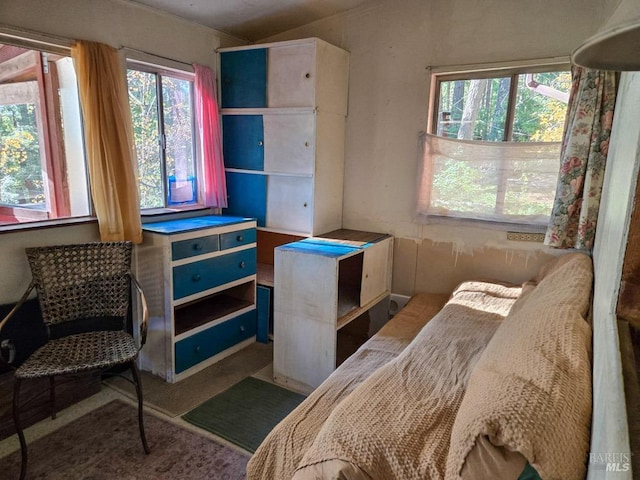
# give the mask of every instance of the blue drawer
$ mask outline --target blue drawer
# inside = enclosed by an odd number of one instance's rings
[[[257,242],[256,241],[256,230],[253,228],[232,232],[220,234],[220,249],[223,250]]]
[[[177,260],[191,257],[207,253],[214,252],[219,250],[219,240],[218,235],[211,235],[207,236],[174,242],[172,244],[172,260]]]
[[[175,300],[213,288],[256,273],[256,249],[253,248],[221,256],[198,261],[173,268],[173,296]]]
[[[253,310],[180,341],[175,344],[175,365],[176,373],[179,373],[243,341],[256,334],[256,311]]]

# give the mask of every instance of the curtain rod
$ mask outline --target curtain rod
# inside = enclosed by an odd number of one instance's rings
[[[0,38],[7,38],[11,40],[15,43],[25,44],[26,43],[36,43],[57,49],[68,50],[74,45],[75,41],[69,38],[52,35],[15,27],[4,24],[0,24]]]
[[[551,57],[530,59],[516,60],[501,62],[493,62],[470,64],[446,65],[439,65],[437,66],[429,65],[424,68],[433,73],[446,72],[454,72],[477,71],[499,69],[505,69],[519,67],[524,67],[538,65],[570,64],[570,56],[559,56],[557,57]]]
[[[135,54],[141,54],[144,56],[146,56],[164,60],[181,67],[184,69],[185,67],[193,71],[193,65],[188,63],[164,56],[142,50],[124,46],[122,46],[117,50],[126,52],[131,52]]]
[[[0,38],[6,38],[10,39],[15,43],[39,43],[54,48],[68,50],[75,44],[76,40],[65,37],[37,32],[0,23]],[[164,56],[125,46],[119,46],[118,51],[132,52],[168,61],[184,70],[184,68],[193,69],[192,65],[185,62],[180,61]]]

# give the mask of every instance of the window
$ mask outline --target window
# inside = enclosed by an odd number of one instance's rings
[[[163,208],[170,206],[194,204],[198,199],[197,171],[194,122],[193,79],[187,74],[182,74],[137,65],[128,69],[127,75],[129,94],[138,164],[140,201],[142,209]]]
[[[560,149],[572,75],[566,65],[562,69],[548,68],[497,70],[459,74],[436,74],[433,78],[432,118],[426,139],[424,171],[420,191],[419,212],[428,215],[512,223],[546,224],[553,204],[560,162]]]
[[[83,144],[82,127],[75,72],[71,58],[65,54],[48,52],[4,44],[0,44],[0,225],[82,216],[91,214]]]

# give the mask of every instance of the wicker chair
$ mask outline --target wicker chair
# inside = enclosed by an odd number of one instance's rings
[[[50,381],[51,417],[55,419],[55,376],[70,375],[106,370],[117,365],[126,365],[130,367],[138,399],[138,419],[140,434],[145,453],[150,452],[145,436],[143,420],[143,399],[139,373],[134,362],[146,338],[147,310],[144,294],[131,272],[132,244],[128,242],[106,242],[45,247],[27,248],[26,253],[32,273],[32,282],[19,302],[0,323],[0,330],[26,300],[32,290],[36,288],[49,340],[26,359],[15,371],[13,414],[22,454],[21,479],[25,479],[27,467],[27,446],[20,422],[20,387],[23,380],[48,377]],[[126,331],[126,321],[130,306],[132,284],[139,293],[142,310],[142,319],[138,346],[133,336]],[[5,340],[2,344],[5,353],[9,350],[9,358],[2,359],[10,364],[15,354],[10,343]]]

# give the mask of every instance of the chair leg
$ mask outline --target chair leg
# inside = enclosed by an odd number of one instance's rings
[[[50,401],[51,415],[51,419],[55,419],[56,417],[57,412],[56,407],[55,384],[55,378],[56,377],[53,376],[49,377],[50,381]]]
[[[16,378],[14,386],[13,409],[13,415],[15,428],[19,439],[21,450],[21,465],[20,480],[24,480],[26,476],[27,466],[27,446],[23,431],[20,423],[19,414],[19,398],[21,382],[21,379]]]
[[[136,390],[138,401],[138,420],[140,432],[141,439],[143,444],[144,450],[146,454],[150,454],[150,449],[147,442],[144,428],[143,413],[143,398],[141,382],[140,376],[138,370],[136,366],[135,361],[131,361],[131,367],[132,375]]]

